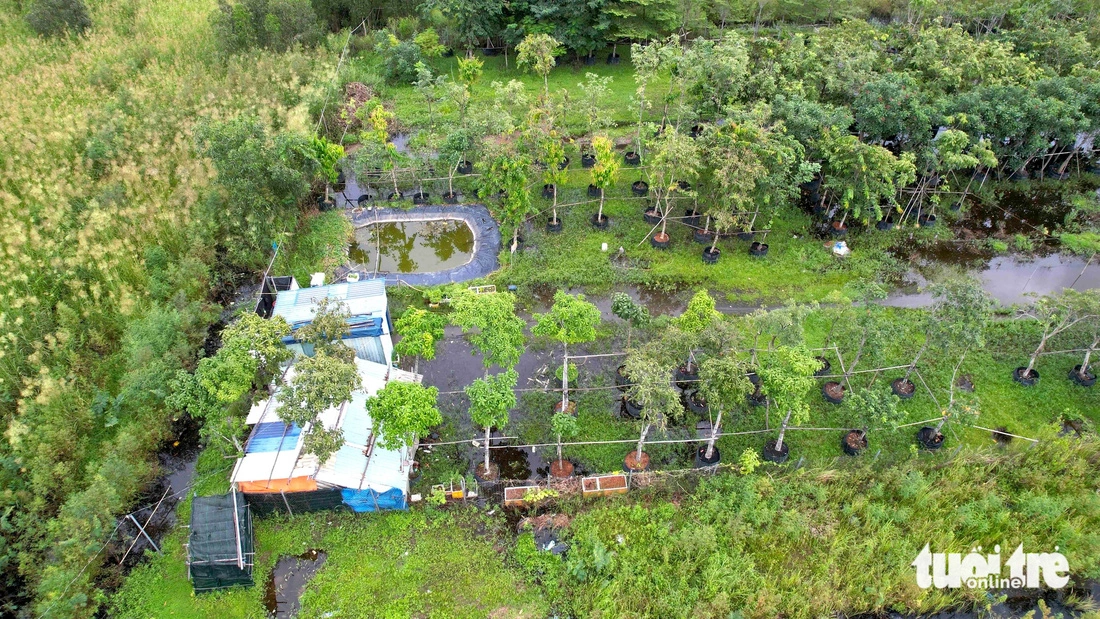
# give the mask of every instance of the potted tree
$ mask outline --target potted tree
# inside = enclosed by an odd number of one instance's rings
[[[525,341],[524,331],[525,321],[515,314],[515,296],[507,292],[498,292],[477,294],[469,291],[461,291],[452,301],[451,323],[462,328],[474,350],[482,355],[485,377],[489,377],[489,370],[493,365],[510,370],[516,365],[522,353]]]
[[[716,413],[711,428],[710,436],[706,444],[697,450],[695,462],[697,467],[712,466],[720,462],[720,454],[715,444],[720,432],[723,414],[727,410],[731,411],[744,402],[753,391],[755,387],[749,378],[750,369],[747,363],[731,356],[712,356],[703,361],[700,365],[701,391],[711,411]]]
[[[845,395],[844,383],[847,383],[859,364],[868,357],[876,359],[880,356],[887,342],[891,341],[897,334],[896,324],[892,321],[883,319],[881,306],[874,302],[886,297],[886,290],[879,283],[866,281],[855,284],[855,302],[842,325],[847,329],[841,334],[841,339],[848,340],[857,339],[858,343],[855,354],[839,379],[825,382],[821,390],[827,402],[840,405]]]
[[[632,334],[633,329],[643,327],[649,323],[650,315],[646,307],[637,303],[626,293],[618,292],[612,296],[611,310],[615,316],[626,322],[627,332],[626,350],[631,350]],[[630,381],[626,372],[626,364],[618,365],[616,372],[615,383],[621,391],[627,391]]]
[[[925,340],[907,369],[903,377],[894,380],[891,384],[892,392],[904,401],[915,394],[915,385],[909,378],[927,349],[934,344],[938,350],[948,350],[954,347],[966,349],[971,347],[978,348],[984,346],[984,334],[994,303],[978,281],[971,278],[962,278],[931,286],[930,290],[933,297],[933,303],[924,320]]]
[[[1023,315],[1035,319],[1038,323],[1042,334],[1038,345],[1030,357],[1027,365],[1016,368],[1013,372],[1013,380],[1025,386],[1032,386],[1038,383],[1039,373],[1035,368],[1038,357],[1042,354],[1051,338],[1060,334],[1083,322],[1095,319],[1097,315],[1096,297],[1100,292],[1093,290],[1082,292],[1067,288],[1060,295],[1039,297],[1028,309],[1024,310]]]
[[[556,63],[555,56],[560,55],[564,51],[559,42],[553,37],[545,33],[529,34],[516,46],[517,56],[516,61],[519,68],[535,72],[544,78],[544,99],[549,100],[548,77],[549,73]]]
[[[835,236],[843,236],[847,230],[848,215],[864,223],[882,220],[882,203],[896,207],[897,190],[912,183],[915,179],[914,154],[906,152],[899,158],[883,147],[864,143],[857,136],[840,133],[826,127],[821,145],[823,158],[821,199],[842,212],[839,220],[834,218],[830,225],[830,232]]]
[[[619,161],[612,156],[613,144],[606,135],[597,135],[592,139],[592,144],[596,157],[596,162],[592,170],[593,185],[598,188],[600,201],[597,214],[591,220],[594,227],[601,230],[606,229],[609,225],[609,218],[603,214],[606,190],[613,185],[620,166]]]
[[[573,438],[577,436],[579,430],[576,416],[560,412],[554,414],[551,419],[551,432],[557,436],[557,459],[551,463],[549,468],[550,476],[556,478],[568,478],[573,474],[574,468],[573,463],[563,458],[562,451],[563,438]]]
[[[475,467],[475,475],[480,480],[487,481],[496,480],[499,476],[499,468],[490,462],[490,445],[492,428],[503,428],[507,422],[509,409],[515,407],[516,403],[515,389],[518,375],[514,369],[509,369],[501,373],[477,379],[465,388],[465,392],[470,402],[470,415],[474,424],[485,429],[484,460]]]
[[[650,179],[650,185],[655,191],[655,200],[653,210],[660,215],[661,231],[651,237],[651,246],[660,249],[667,249],[670,244],[670,238],[667,232],[668,215],[671,204],[671,198],[674,193],[693,195],[689,183],[695,180],[698,168],[698,147],[695,141],[680,133],[673,127],[669,127],[656,142],[652,159],[647,169]]]
[[[1084,357],[1082,363],[1074,366],[1069,373],[1070,380],[1083,387],[1090,387],[1094,385],[1096,381],[1096,375],[1091,371],[1090,362],[1091,356],[1100,346],[1100,320],[1095,316],[1084,323],[1087,334],[1091,342],[1085,350]],[[1100,312],[1096,312],[1099,317]]]
[[[628,392],[628,402],[636,403],[642,428],[636,448],[627,454],[624,461],[626,471],[639,472],[646,470],[650,463],[650,456],[643,451],[645,439],[653,428],[664,429],[670,420],[679,420],[683,415],[683,408],[676,392],[670,382],[671,376],[670,367],[665,363],[662,355],[652,346],[636,350],[627,358],[626,369],[633,382]]]
[[[419,308],[409,307],[394,324],[395,331],[402,337],[394,346],[394,352],[402,356],[411,356],[414,360],[413,372],[419,374],[418,368],[420,358],[429,361],[435,358],[437,342],[444,337],[444,327],[447,321],[442,315]]]
[[[764,460],[776,463],[783,463],[789,458],[789,446],[784,441],[786,431],[792,422],[797,425],[804,423],[807,419],[810,411],[806,401],[806,395],[814,384],[813,372],[820,364],[804,346],[781,346],[760,357],[760,367],[758,371],[767,395],[774,402],[777,409],[786,412],[777,439],[766,442],[763,451]]]
[[[370,415],[372,426],[372,433],[379,438],[378,444],[386,449],[399,450],[410,449],[416,444],[418,437],[427,433],[432,427],[442,423],[442,417],[437,406],[438,389],[434,386],[426,387],[418,383],[390,380],[381,390],[366,400],[366,408]]]
[[[721,318],[721,314],[715,309],[715,301],[706,290],[700,290],[694,295],[681,315],[673,320],[674,329],[666,332],[669,349],[683,352],[686,359],[676,370],[675,378],[680,389],[687,389],[695,386],[699,377],[693,350],[701,334],[717,320]]]
[[[478,194],[484,199],[494,198],[494,214],[502,223],[510,225],[513,230],[511,249],[512,254],[517,250],[520,242],[519,229],[533,208],[528,182],[530,161],[528,157],[516,153],[507,148],[501,148],[483,167],[484,173]]]
[[[846,399],[845,405],[849,410],[852,418],[858,422],[859,428],[850,430],[842,436],[841,443],[842,450],[848,455],[853,456],[859,455],[869,444],[867,437],[869,431],[883,429],[892,429],[904,421],[905,413],[898,408],[899,398],[892,394],[867,388],[856,392]]]
[[[717,245],[721,232],[743,228],[747,223],[745,216],[753,206],[757,179],[767,172],[752,146],[751,138],[756,134],[744,125],[732,124],[708,132],[704,138],[702,151],[706,164],[704,177],[713,197],[702,236],[696,234],[696,241],[707,238],[711,221],[714,220],[715,228],[710,247],[703,252],[703,261],[710,264],[717,263],[720,254]]]
[[[965,351],[960,357],[956,365],[951,378],[948,403],[941,413],[941,418],[935,427],[925,426],[919,429],[916,436],[919,444],[924,448],[930,450],[936,450],[943,446],[944,436],[941,431],[945,424],[952,420],[965,424],[972,424],[979,415],[979,403],[976,396],[971,393],[960,396],[960,392],[957,388],[956,377],[965,356]]]
[[[558,197],[558,188],[566,180],[567,172],[561,165],[566,159],[564,146],[556,130],[551,128],[539,132],[536,142],[539,160],[544,164],[542,170],[542,179],[544,183],[544,193],[549,190],[552,201],[552,216],[547,222],[547,232],[558,233],[562,230],[562,224],[558,217],[557,209]]]
[[[570,295],[560,290],[555,293],[553,305],[547,313],[534,315],[536,323],[532,330],[533,335],[549,338],[561,343],[563,347],[562,379],[563,383],[561,403],[555,406],[555,412],[567,412],[571,414],[575,411],[575,404],[568,400],[568,345],[594,341],[596,334],[595,330],[600,320],[600,311],[596,306],[586,301],[583,295]]]

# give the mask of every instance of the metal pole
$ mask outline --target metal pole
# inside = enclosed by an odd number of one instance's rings
[[[134,518],[132,514],[127,514],[127,518],[133,522],[138,529],[142,536],[144,536],[147,540],[153,547],[157,553],[160,553],[160,549],[152,539],[146,532],[139,522]]]

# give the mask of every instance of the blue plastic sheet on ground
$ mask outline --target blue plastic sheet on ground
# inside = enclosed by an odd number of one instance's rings
[[[380,493],[370,489],[359,490],[351,489],[342,489],[343,503],[349,506],[353,511],[361,513],[379,510],[403,510],[408,508],[405,496],[400,489],[393,488]]]

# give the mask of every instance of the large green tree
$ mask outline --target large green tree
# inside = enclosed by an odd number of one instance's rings
[[[371,418],[373,435],[380,437],[379,443],[383,448],[398,450],[412,447],[418,437],[424,434],[432,427],[442,423],[442,417],[437,405],[438,390],[435,386],[426,387],[418,383],[391,380],[375,395],[367,399],[366,406]]]
[[[464,390],[470,401],[470,413],[472,421],[477,425],[485,429],[484,458],[482,465],[482,472],[488,479],[496,476],[490,461],[490,441],[492,427],[503,428],[508,421],[509,409],[516,406],[515,388],[519,376],[514,369],[509,369],[502,373],[477,379]]]
[[[461,327],[475,350],[482,355],[486,378],[490,367],[495,365],[507,369],[513,368],[522,354],[525,339],[524,332],[525,323],[515,312],[515,296],[507,292],[498,292],[478,294],[470,292],[462,292],[455,297],[452,304],[453,310],[450,315],[451,322]]]
[[[409,307],[394,324],[395,329],[401,338],[394,346],[394,352],[400,355],[414,357],[414,373],[419,373],[419,359],[429,361],[435,358],[437,344],[444,336],[444,327],[447,319],[442,315],[419,308]]]

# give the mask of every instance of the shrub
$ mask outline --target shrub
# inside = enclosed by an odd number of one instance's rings
[[[322,35],[317,16],[308,0],[246,0],[233,4],[225,0],[219,0],[218,8],[209,15],[217,47],[225,55],[232,55],[258,46],[277,51],[286,51],[296,44],[311,46],[319,42]]]
[[[88,10],[83,0],[35,0],[31,6],[25,18],[30,27],[40,36],[49,37],[62,35],[70,31],[74,34],[79,35],[92,26],[92,22]]]

